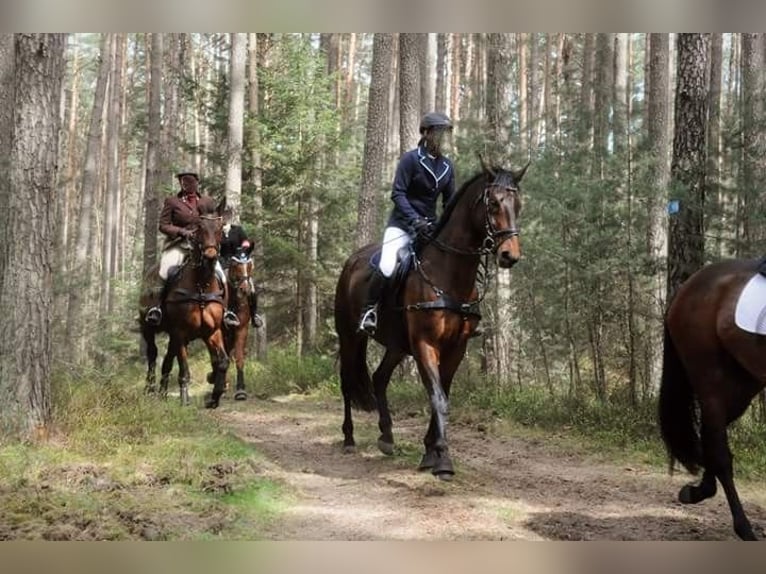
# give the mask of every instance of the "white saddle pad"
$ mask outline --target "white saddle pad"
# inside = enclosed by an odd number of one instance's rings
[[[748,332],[759,334],[766,334],[766,277],[760,274],[755,274],[752,278],[745,286],[738,300],[735,312],[735,322],[738,327]]]

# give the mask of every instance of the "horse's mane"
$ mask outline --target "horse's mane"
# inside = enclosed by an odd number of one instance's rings
[[[477,180],[486,176],[485,172],[481,171],[473,176],[463,184],[446,205],[442,213],[435,226],[433,234],[435,236],[441,231],[449,220],[457,205],[461,199]]]

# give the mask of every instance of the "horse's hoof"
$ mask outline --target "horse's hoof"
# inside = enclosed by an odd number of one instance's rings
[[[377,444],[380,451],[384,454],[390,456],[394,454],[394,443],[385,441],[381,439],[378,439]]]
[[[218,407],[219,405],[219,401],[220,397],[218,396],[208,395],[205,400],[204,407],[210,409],[214,409]]]
[[[344,444],[343,449],[344,454],[352,454],[356,453],[356,445],[345,445]]]
[[[144,389],[144,393],[149,395],[156,394],[158,388],[150,386],[146,386]]]
[[[451,482],[453,478],[454,474],[454,472],[448,471],[446,472],[435,472],[433,473],[435,477],[442,481],[447,482]]]
[[[418,471],[423,471],[432,469],[436,463],[436,456],[434,452],[430,451],[423,455],[422,459],[418,466]]]
[[[242,390],[237,390],[234,396],[234,399],[238,401],[242,401],[247,400],[248,396],[246,391]]]

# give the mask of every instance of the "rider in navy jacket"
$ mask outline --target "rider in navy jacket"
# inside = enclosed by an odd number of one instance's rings
[[[432,112],[424,115],[419,126],[421,137],[417,147],[403,154],[398,163],[392,188],[391,198],[394,204],[384,232],[379,266],[371,274],[367,288],[367,295],[358,329],[372,335],[377,327],[377,307],[386,278],[390,277],[395,267],[399,249],[408,245],[415,236],[428,233],[431,224],[435,222],[437,202],[440,195],[445,206],[454,194],[455,186],[454,168],[452,162],[442,154],[443,137],[452,131],[452,123],[446,115],[438,112]]]
[[[424,219],[430,223],[436,221],[436,205],[438,197],[441,193],[443,206],[451,199],[455,189],[454,168],[450,159],[442,155],[434,156],[427,150],[426,143],[422,142],[418,147],[403,154],[396,170],[391,197],[395,205],[388,220],[387,227],[397,227],[404,230],[412,230],[417,219]]]

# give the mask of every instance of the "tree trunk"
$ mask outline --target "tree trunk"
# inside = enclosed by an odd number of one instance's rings
[[[461,46],[461,34],[454,32],[451,36],[452,51],[451,58],[450,104],[449,109],[453,123],[458,122],[461,116],[460,105],[461,65],[462,61]]]
[[[249,128],[248,135],[251,165],[250,174],[250,182],[252,186],[252,202],[253,208],[251,223],[253,231],[251,239],[253,243],[254,277],[259,288],[265,283],[264,262],[263,235],[263,191],[262,178],[263,172],[260,149],[260,137],[258,121],[261,97],[261,90],[259,80],[259,68],[262,63],[262,50],[259,45],[257,33],[248,33],[248,87],[249,91],[248,102],[248,110]],[[262,361],[266,359],[267,349],[267,326],[265,315],[261,313],[263,321],[262,328],[254,330],[253,342],[258,359]],[[260,308],[264,307],[264,297],[260,296],[259,301]]]
[[[594,126],[594,114],[593,77],[595,50],[595,34],[585,33],[583,48],[583,62],[580,99],[581,127],[580,134],[582,142],[589,147],[592,143],[592,134]]]
[[[382,183],[382,172],[385,150],[384,146],[386,127],[388,120],[388,92],[391,73],[393,38],[391,34],[382,34],[376,33],[373,42],[372,68],[369,92],[364,154],[363,154],[362,179],[358,205],[358,214],[355,246],[360,247],[378,239],[379,231],[379,220],[378,209]]]
[[[404,153],[415,146],[419,139],[418,126],[419,128],[420,92],[419,42],[418,34],[399,33],[399,78],[400,88],[399,92],[400,104],[400,153]]]
[[[24,438],[47,439],[51,418],[51,401],[50,362],[52,345],[51,330],[53,287],[51,245],[55,237],[55,184],[60,120],[60,104],[65,67],[66,34],[15,34],[14,97],[12,104],[14,123],[10,149],[0,151],[4,155],[9,152],[10,162],[10,195],[6,204],[9,212],[25,216],[9,218],[2,230],[2,259],[8,262],[3,271],[0,294],[0,311],[5,322],[5,336],[0,339],[0,430]],[[29,229],[35,230],[35,241],[29,241]]]
[[[763,130],[763,95],[764,91],[762,35],[757,33],[742,33],[741,38],[742,60],[741,64],[742,74],[742,138],[743,142],[742,173],[742,204],[743,224],[741,257],[752,257],[763,254],[764,225],[759,217],[763,179],[762,173],[766,167],[766,135]]]
[[[143,271],[144,276],[157,260],[158,243],[157,239],[161,198],[160,194],[162,177],[159,160],[161,132],[161,95],[163,64],[163,36],[159,33],[151,33],[151,41],[150,60],[151,64],[150,75],[150,96],[148,116],[144,202],[144,234]]]
[[[14,33],[6,34],[0,34],[0,102],[8,102],[8,105],[0,105],[0,237],[9,226],[8,218],[11,193],[10,168],[11,170],[10,153],[12,145],[14,118],[14,109],[10,103],[14,101],[15,95],[15,84],[14,80],[15,66]],[[0,247],[0,277],[3,277],[11,252]]]
[[[69,289],[66,338],[73,342],[74,360],[83,360],[88,338],[84,331],[84,315],[90,310],[92,302],[87,301],[90,291],[91,277],[94,270],[92,260],[94,253],[91,248],[93,235],[96,228],[93,214],[98,204],[95,200],[98,190],[100,178],[103,120],[106,92],[111,61],[111,42],[110,35],[104,33],[101,38],[99,68],[89,126],[80,191],[80,204],[74,260],[70,276],[75,282]]]
[[[102,248],[102,269],[101,274],[102,282],[101,317],[111,315],[114,310],[114,295],[117,260],[117,241],[120,216],[120,183],[119,179],[120,137],[122,75],[124,34],[113,34],[112,39],[113,52],[109,86],[109,101],[107,109],[106,174],[105,202],[103,206],[104,218]]]
[[[728,221],[723,194],[723,189],[721,185],[722,150],[721,139],[721,112],[723,56],[723,35],[719,33],[712,33],[711,39],[710,88],[709,95],[708,140],[707,189],[712,207],[710,211],[712,218],[710,227],[715,242],[711,249],[717,258],[731,255],[724,248],[724,243],[723,239],[728,227]]]
[[[519,117],[519,149],[521,154],[527,157],[529,156],[528,89],[528,34],[524,33],[517,34],[518,55],[519,77],[519,96],[518,94],[519,107],[518,111]]]
[[[231,33],[231,40],[229,105],[226,186],[226,194],[227,206],[232,209],[232,220],[233,224],[239,224],[240,220],[243,137],[245,89],[245,71],[247,40],[246,34],[240,33]]]
[[[671,180],[674,186],[674,199],[679,200],[679,211],[670,217],[669,238],[667,300],[671,300],[679,286],[704,264],[703,212],[704,204],[705,169],[707,140],[706,136],[708,99],[708,67],[710,38],[708,34],[683,33],[678,35],[677,46],[678,69],[675,103],[675,124],[671,170]]]
[[[490,156],[493,163],[498,162],[506,164],[511,160],[500,152],[510,147],[510,138],[506,126],[506,119],[509,115],[509,104],[512,100],[511,85],[509,74],[511,58],[510,35],[501,33],[490,33],[488,37],[488,52],[486,98],[486,114],[491,141]],[[504,386],[511,378],[513,342],[511,325],[513,317],[513,306],[510,270],[498,268],[495,285],[495,307],[490,354],[494,360],[494,374],[500,386]]]
[[[435,109],[449,115],[450,111],[447,106],[449,100],[448,95],[448,42],[449,36],[444,33],[437,33],[437,39],[436,62],[436,71],[434,105]]]
[[[434,66],[434,34],[426,33],[419,33],[419,58],[420,80],[420,113],[423,115],[435,109],[435,92],[436,88],[435,84],[436,80]]]
[[[660,264],[667,257],[667,215],[668,187],[670,179],[670,141],[668,128],[670,95],[669,88],[669,35],[665,33],[651,33],[648,39],[650,46],[650,56],[648,84],[650,88],[647,95],[648,105],[648,114],[647,145],[651,161],[649,169],[649,187],[654,193],[647,203],[647,252],[652,263],[652,281],[649,297],[650,311],[648,334],[647,380],[652,392],[656,392],[659,388],[662,360],[662,320],[664,315],[666,290],[665,275],[661,270]]]

